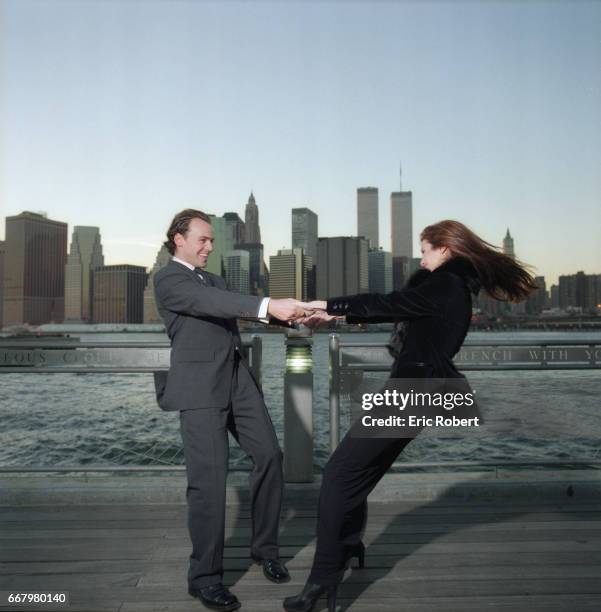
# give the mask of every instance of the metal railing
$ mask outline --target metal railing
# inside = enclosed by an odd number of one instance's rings
[[[601,342],[587,338],[575,341],[563,340],[543,340],[534,342],[522,340],[508,341],[467,341],[457,355],[454,361],[459,370],[473,371],[576,370],[591,370],[601,369]],[[332,334],[329,340],[329,356],[330,378],[329,392],[330,424],[330,452],[334,451],[340,440],[340,402],[342,377],[345,373],[380,372],[390,371],[393,360],[385,343],[341,342],[338,335]],[[505,461],[504,465],[540,465],[544,462]],[[442,464],[431,463],[403,464],[407,467],[446,465],[452,465],[446,462]],[[560,461],[555,464],[588,465],[592,462]],[[468,462],[459,462],[464,466],[477,464]],[[544,465],[556,463],[545,461]],[[481,461],[476,465],[484,465]]]
[[[143,343],[139,342],[111,342],[107,343],[67,341],[50,341],[43,339],[14,341],[0,340],[0,373],[149,373],[168,370],[170,363],[170,344],[166,342]],[[242,345],[248,356],[251,370],[257,381],[261,384],[262,354],[262,341],[259,335],[253,335],[249,341],[243,341]]]
[[[23,340],[0,339],[0,373],[148,373],[169,369],[170,346],[168,342],[145,343],[141,342],[83,342],[62,338],[56,340],[35,338]],[[577,341],[516,341],[466,342],[454,361],[460,370],[580,370],[601,369],[601,342],[584,338]],[[330,451],[334,450],[340,441],[340,414],[342,377],[347,373],[386,372],[390,370],[392,359],[384,343],[342,342],[337,334],[329,338],[329,399]],[[307,426],[312,412],[312,395],[298,389],[313,385],[304,380],[311,370],[310,332],[306,338],[287,338],[287,364],[285,382],[289,385],[294,378],[294,392],[285,394],[290,405],[285,407],[285,421],[298,421],[299,425],[288,425],[288,447],[300,435],[311,435],[311,443],[304,446],[312,449],[313,430]],[[416,464],[403,463],[404,467],[431,467],[440,466],[455,467],[475,465],[549,465],[554,464],[591,465],[587,462],[571,461],[521,461],[420,463]],[[32,468],[28,471],[125,471],[182,470],[182,466],[86,466],[88,467]],[[253,335],[250,341],[243,341],[243,347],[248,352],[250,367],[255,377],[261,384],[262,356],[261,336]],[[312,457],[296,457],[295,462],[312,465]],[[0,468],[0,472],[23,471],[18,468]],[[299,353],[300,345],[309,347]],[[304,399],[299,405],[301,394]]]
[[[168,370],[170,365],[170,342],[80,342],[76,339],[61,338],[56,340],[47,338],[33,338],[17,340],[5,339],[0,340],[0,374],[23,373],[43,374],[56,373],[85,373],[94,374],[119,373],[149,373]],[[39,472],[178,472],[185,470],[184,466],[176,465],[143,465],[113,466],[91,465],[81,466],[22,467],[0,467],[0,473]],[[242,346],[248,359],[251,371],[260,385],[262,378],[262,338],[254,334],[250,340],[243,341]]]

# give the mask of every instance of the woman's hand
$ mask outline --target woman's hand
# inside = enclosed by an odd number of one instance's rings
[[[313,313],[306,317],[301,318],[296,321],[313,329],[314,329],[328,325],[330,322],[345,317],[337,317],[332,315],[328,315],[324,310],[315,310]]]

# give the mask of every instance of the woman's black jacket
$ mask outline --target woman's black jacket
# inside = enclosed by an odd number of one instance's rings
[[[472,293],[477,294],[481,286],[476,270],[470,261],[462,257],[453,257],[430,273],[420,273],[418,284],[387,294],[362,294],[331,299],[327,300],[327,313],[333,315],[345,315],[354,322],[387,321],[407,321],[407,327],[402,350],[394,362],[391,372],[391,378],[417,378],[422,377],[451,378],[460,376],[452,361],[462,344],[468,331],[472,313]]]

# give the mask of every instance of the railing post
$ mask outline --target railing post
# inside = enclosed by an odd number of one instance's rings
[[[335,334],[331,334],[329,342],[329,393],[330,415],[330,453],[333,453],[339,443],[340,413],[340,374],[339,351],[339,336]]]
[[[284,380],[284,473],[286,482],[311,482],[313,478],[313,397],[312,346],[313,342],[311,329],[304,327],[298,330],[286,330],[286,366]]]

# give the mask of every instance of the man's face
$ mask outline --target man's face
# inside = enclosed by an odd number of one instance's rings
[[[207,264],[209,255],[213,250],[214,236],[212,226],[208,223],[199,218],[195,218],[190,221],[188,230],[185,235],[179,234],[175,234],[174,241],[176,245],[175,257],[176,257],[192,265],[205,268]]]
[[[450,258],[451,254],[450,250],[446,247],[434,248],[430,242],[426,240],[421,240],[421,248],[422,258],[420,264],[423,268],[433,271],[443,263]]]

